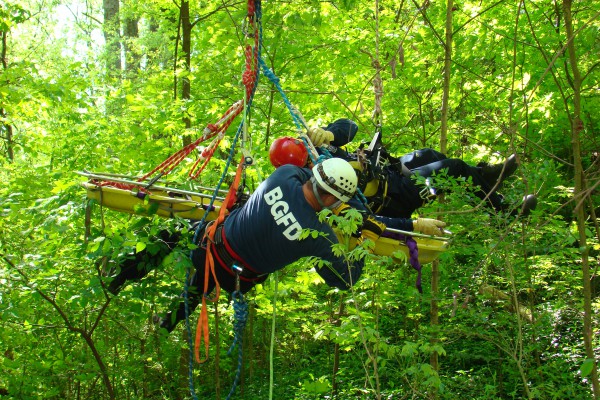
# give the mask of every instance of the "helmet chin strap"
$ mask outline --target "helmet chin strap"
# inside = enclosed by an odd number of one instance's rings
[[[337,201],[332,204],[328,206],[325,205],[319,193],[317,184],[316,179],[313,177],[310,179],[312,183],[312,190],[315,196],[317,201],[322,208],[333,209],[337,208],[342,202],[341,200],[337,199]]]

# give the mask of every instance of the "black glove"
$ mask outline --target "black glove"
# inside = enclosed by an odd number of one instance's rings
[[[368,216],[364,221],[362,228],[361,235],[359,241],[362,242],[367,239],[371,240],[375,243],[381,235],[382,235],[386,228],[385,224],[381,222],[376,220],[373,216]]]
[[[347,203],[343,203],[339,205],[339,206],[332,210],[332,213],[338,216],[344,216],[344,215],[348,210],[352,208]]]

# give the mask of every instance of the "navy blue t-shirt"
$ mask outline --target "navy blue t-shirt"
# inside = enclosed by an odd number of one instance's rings
[[[319,257],[331,263],[332,270],[326,266],[316,270],[329,286],[345,289],[357,281],[361,274],[363,266],[363,261],[354,261],[354,265],[348,265],[344,259],[333,254],[331,245],[339,242],[332,229],[326,222],[320,222],[317,214],[304,197],[302,186],[312,175],[312,171],[291,165],[285,165],[280,167],[262,183],[242,207],[231,212],[225,222],[225,231],[226,237],[232,248],[251,268],[260,273],[272,273],[301,258],[311,256]],[[317,230],[328,237],[298,239],[303,229]]]

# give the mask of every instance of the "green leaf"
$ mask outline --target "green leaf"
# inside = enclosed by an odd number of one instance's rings
[[[580,368],[581,376],[583,377],[587,376],[591,373],[593,369],[595,364],[594,359],[589,359],[588,357],[582,364]]]
[[[146,248],[146,243],[142,242],[137,242],[136,245],[136,253],[138,253],[142,251]]]

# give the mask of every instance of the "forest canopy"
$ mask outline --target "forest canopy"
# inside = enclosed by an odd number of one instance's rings
[[[400,155],[422,148],[433,148],[474,165],[480,162],[498,163],[514,152],[520,166],[500,191],[516,209],[526,194],[536,194],[539,205],[530,215],[513,217],[490,211],[473,193],[472,181],[448,180],[446,195],[418,211],[420,216],[443,219],[452,233],[451,245],[436,262],[423,266],[423,294],[415,288],[416,271],[385,257],[368,256],[362,279],[348,293],[327,287],[304,259],[273,275],[247,295],[250,308],[244,335],[240,382],[232,398],[334,399],[600,399],[597,366],[600,344],[598,337],[600,228],[598,224],[600,169],[598,134],[600,127],[600,1],[545,0],[449,1],[388,0],[298,1],[67,1],[9,0],[0,4],[0,181],[0,399],[170,399],[227,397],[238,368],[236,353],[226,355],[233,338],[233,309],[227,295],[211,306],[211,360],[190,369],[189,334],[183,326],[167,337],[158,330],[155,318],[179,300],[189,264],[184,252],[166,261],[149,276],[114,298],[105,292],[106,271],[99,259],[114,259],[152,246],[152,236],[181,222],[175,219],[119,213],[88,199],[78,170],[140,176],[195,140],[244,95],[245,47],[256,42],[249,34],[248,5],[258,7],[262,24],[260,56],[278,83],[261,73],[249,109],[234,120],[198,180],[187,176],[201,148],[189,154],[168,177],[169,183],[186,190],[230,185],[236,168],[225,169],[241,121],[248,134],[243,146],[253,160],[244,182],[250,192],[274,170],[267,151],[274,139],[302,134],[291,115],[288,100],[309,126],[324,126],[338,118],[350,118],[360,126],[356,139],[346,147],[354,151],[381,129],[384,145],[391,154]],[[195,328],[198,312],[189,318]]]

